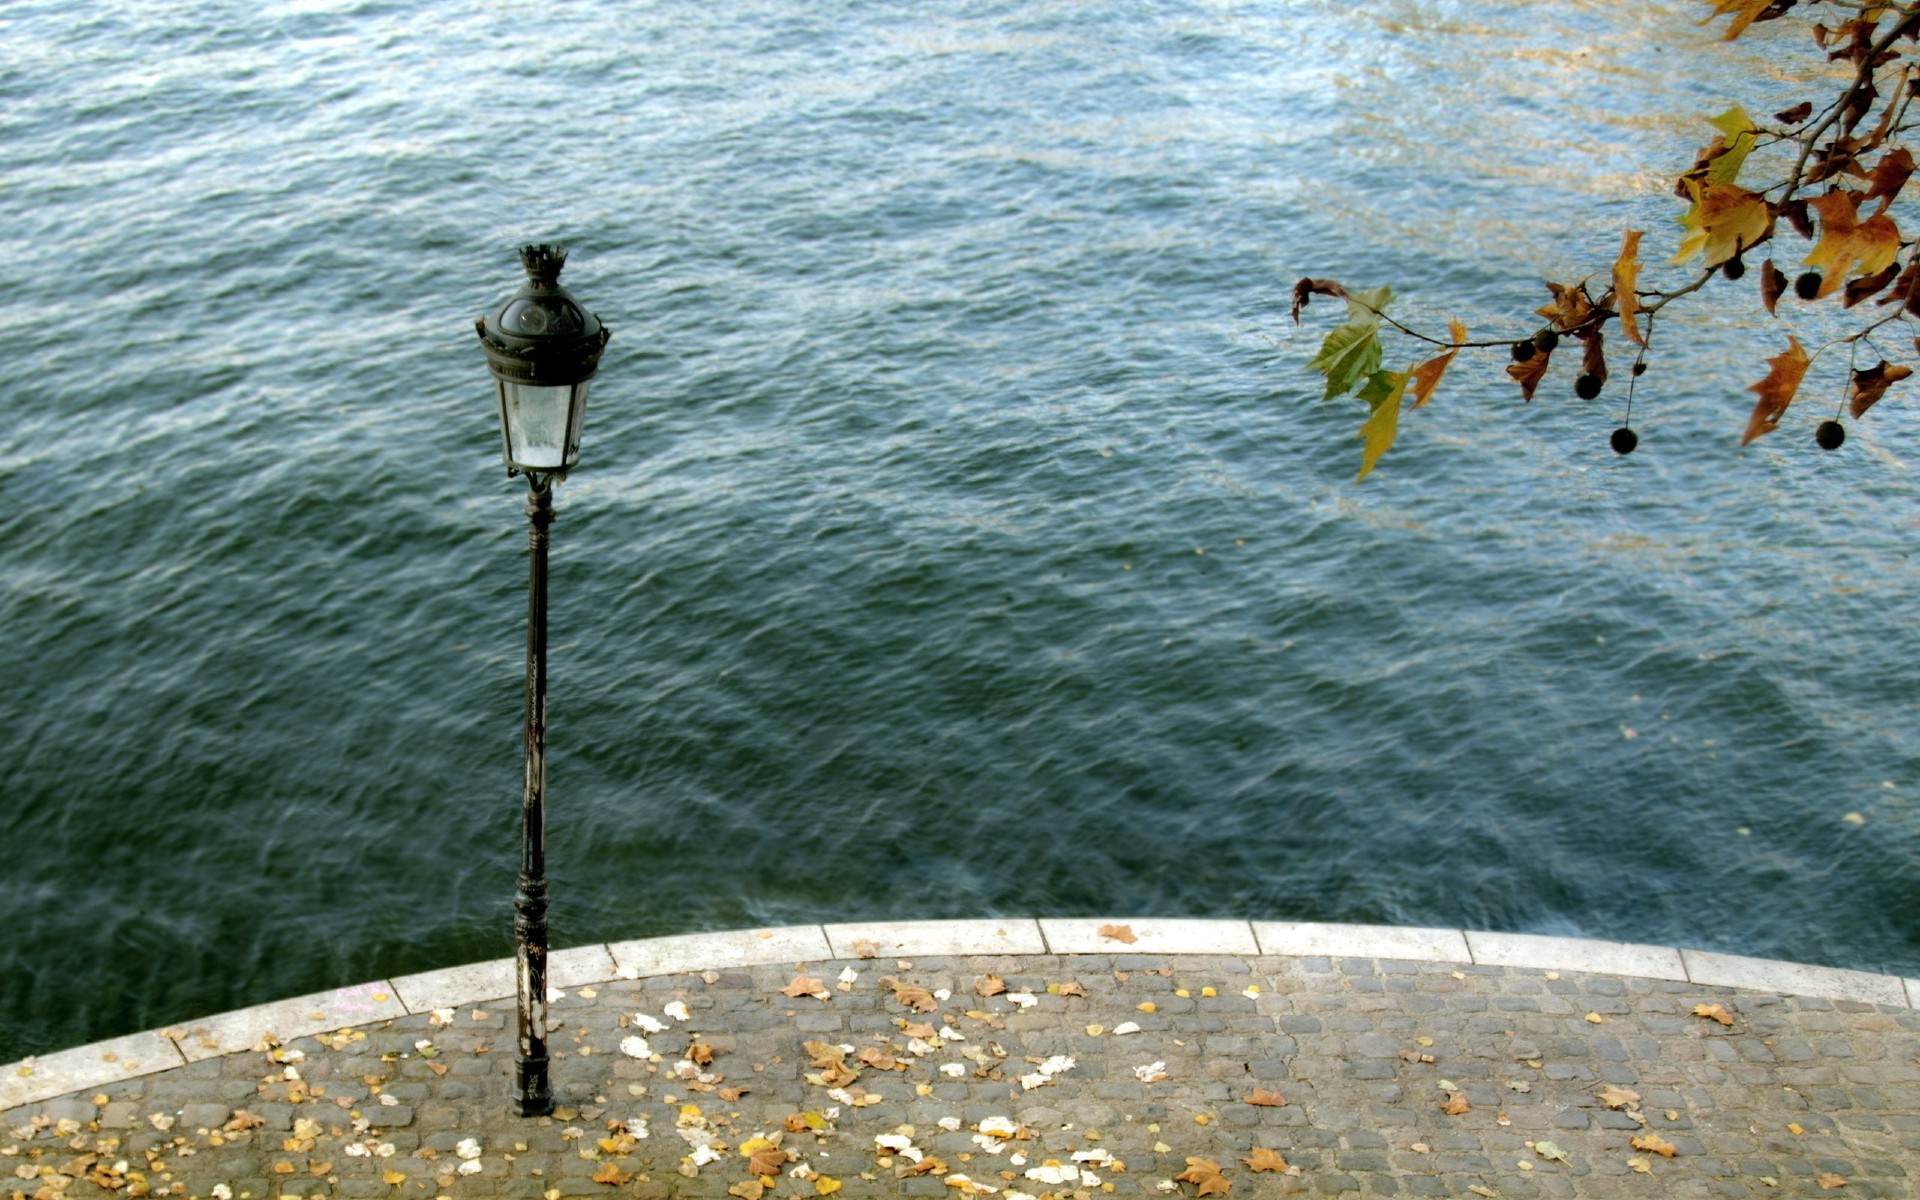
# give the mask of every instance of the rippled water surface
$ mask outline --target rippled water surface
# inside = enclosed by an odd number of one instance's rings
[[[1516,401],[1494,358],[1460,363],[1373,478],[1356,487],[1358,405],[1324,404],[1305,366],[1332,313],[1290,326],[1286,291],[1301,274],[1395,285],[1408,318],[1515,332],[1550,278],[1604,269],[1629,222],[1670,254],[1674,206],[1661,184],[1731,97],[1789,103],[1813,68],[1776,32],[1720,48],[1685,1],[880,4],[605,2],[20,0],[0,10],[0,333],[9,375],[0,440],[1,699],[0,1060],[290,994],[507,953],[518,813],[524,549],[521,485],[504,477],[472,318],[514,286],[521,240],[569,241],[568,283],[612,326],[580,470],[559,489],[554,555],[550,845],[556,944],[768,923],[888,916],[1171,914],[1411,923],[1616,937],[1917,974],[1914,500],[1912,408],[1891,399],[1833,456],[1811,447],[1812,408],[1745,452],[1732,445],[1778,332],[1702,304],[1670,323],[1634,407],[1640,454],[1606,451],[1623,399]]]

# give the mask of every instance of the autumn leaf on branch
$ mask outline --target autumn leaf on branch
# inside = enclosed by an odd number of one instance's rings
[[[1899,365],[1891,365],[1883,360],[1873,368],[1852,371],[1848,399],[1849,415],[1858,419],[1880,400],[1891,385],[1912,375],[1914,369]]]
[[[1318,354],[1308,365],[1326,375],[1328,381],[1324,399],[1331,399],[1351,392],[1381,368],[1383,352],[1378,336],[1381,319],[1380,313],[1391,299],[1391,289],[1384,286],[1368,292],[1348,294],[1348,320],[1328,334]]]
[[[1678,219],[1686,234],[1671,261],[1677,265],[1703,254],[1706,267],[1718,266],[1770,236],[1774,220],[1773,211],[1763,196],[1730,183],[1710,184],[1703,189],[1697,181],[1687,179],[1686,184],[1693,206]]]
[[[1806,265],[1822,271],[1822,281],[1814,299],[1822,298],[1839,289],[1850,273],[1874,274],[1892,264],[1900,248],[1900,233],[1893,219],[1884,213],[1877,213],[1863,222],[1857,221],[1857,209],[1863,194],[1843,189],[1837,189],[1808,202],[1820,215],[1820,239],[1804,261]]]
[[[1706,24],[1719,16],[1731,14],[1733,19],[1722,39],[1729,41],[1734,40],[1753,22],[1774,19],[1784,14],[1792,5],[1792,0],[1726,0],[1717,0],[1714,12],[1699,23]]]
[[[1777,428],[1810,364],[1810,360],[1795,336],[1789,335],[1789,350],[1767,360],[1770,367],[1768,375],[1748,389],[1757,393],[1759,397],[1742,440],[1743,445]]]
[[[1640,264],[1638,258],[1640,241],[1645,231],[1628,229],[1623,235],[1622,246],[1611,272],[1614,306],[1627,336],[1637,345],[1645,346],[1646,342],[1638,327],[1639,304],[1636,289]]]
[[[1390,448],[1397,434],[1398,419],[1408,378],[1406,374],[1384,371],[1376,371],[1358,396],[1369,405],[1370,414],[1358,434],[1364,441],[1361,466],[1355,482],[1364,480],[1382,455]]]
[[[1426,404],[1467,336],[1467,329],[1457,318],[1449,322],[1449,331],[1454,349],[1449,350],[1414,367],[1409,373],[1409,387],[1415,397],[1412,407],[1420,407]]]
[[[1536,351],[1526,359],[1510,363],[1507,368],[1507,372],[1521,387],[1523,400],[1531,401],[1538,386],[1549,366],[1551,351]]]

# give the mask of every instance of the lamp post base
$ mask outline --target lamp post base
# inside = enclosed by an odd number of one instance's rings
[[[521,1061],[516,1064],[515,1078],[512,1090],[512,1100],[515,1114],[524,1117],[550,1116],[555,1106],[549,1082],[548,1061],[543,1058],[536,1061]]]

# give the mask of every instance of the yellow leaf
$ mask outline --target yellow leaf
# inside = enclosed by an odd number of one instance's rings
[[[1731,14],[1732,19],[1723,40],[1733,40],[1772,6],[1774,0],[1717,0],[1714,12],[1698,23],[1705,24],[1719,16]]]
[[[1631,1089],[1609,1084],[1597,1096],[1607,1108],[1616,1110],[1638,1105],[1642,1097]]]
[[[1355,482],[1364,480],[1380,458],[1391,446],[1396,437],[1398,420],[1409,375],[1401,373],[1381,371],[1373,373],[1359,397],[1370,405],[1370,414],[1362,426],[1359,435],[1364,441],[1361,467]]]
[[[1628,229],[1624,234],[1620,252],[1612,269],[1612,283],[1614,294],[1614,307],[1629,338],[1637,345],[1645,346],[1644,336],[1639,330],[1637,319],[1640,308],[1636,291],[1639,266],[1638,254],[1640,240],[1645,232]]]
[[[1125,944],[1133,944],[1139,940],[1128,925],[1103,925],[1096,930],[1097,937],[1108,938],[1119,941]]]
[[[1759,397],[1742,439],[1742,445],[1776,429],[1807,370],[1811,361],[1795,337],[1789,335],[1789,348],[1786,352],[1768,359],[1769,375],[1747,389],[1756,392]]]
[[[623,1186],[634,1178],[634,1173],[622,1171],[613,1163],[604,1163],[591,1177],[593,1182],[617,1187]]]
[[[1706,267],[1717,266],[1759,242],[1773,226],[1773,215],[1763,196],[1729,183],[1715,183],[1702,187],[1699,181],[1688,178],[1685,183],[1693,204],[1678,221],[1688,233],[1682,240],[1672,261],[1680,264],[1704,252]]]
[[[1154,1002],[1149,1001],[1140,1003],[1136,1006],[1137,1010],[1146,1013],[1153,1013],[1157,1011],[1157,1006]]]
[[[840,1191],[843,1185],[840,1180],[825,1176],[820,1176],[813,1181],[816,1194],[820,1196],[830,1195]]]
[[[397,1186],[403,1183],[407,1180],[407,1176],[403,1173],[396,1171],[388,1170],[383,1173],[383,1182],[390,1186]]]
[[[1630,1138],[1630,1146],[1635,1149],[1671,1158],[1676,1154],[1676,1147],[1655,1133],[1650,1132],[1644,1135]]]
[[[1638,1173],[1651,1174],[1650,1160],[1641,1156],[1633,1156],[1628,1159],[1628,1167]]]
[[[1807,202],[1820,213],[1820,238],[1803,262],[1822,271],[1822,281],[1815,299],[1825,297],[1843,286],[1848,274],[1872,275],[1892,264],[1900,248],[1900,233],[1893,219],[1883,211],[1862,222],[1857,222],[1857,207],[1863,196],[1859,193],[1842,189],[1833,191]]]
[[[1604,1018],[1597,1012],[1590,1012],[1585,1015],[1585,1020],[1590,1023],[1599,1024],[1604,1022]]]
[[[1698,1003],[1691,1011],[1694,1016],[1710,1019],[1730,1028],[1734,1023],[1733,1017],[1722,1004],[1707,1005]]]
[[[1247,1104],[1257,1106],[1284,1107],[1288,1103],[1283,1097],[1265,1088],[1256,1086],[1244,1100]]]
[[[1797,1136],[1804,1134],[1803,1128],[1797,1123],[1790,1123],[1787,1127],[1788,1131]]]

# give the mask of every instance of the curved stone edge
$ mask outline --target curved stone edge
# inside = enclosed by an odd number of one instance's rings
[[[549,988],[559,991],[611,981],[723,968],[847,959],[1098,954],[1120,955],[1362,958],[1553,970],[1682,981],[1693,984],[1920,1009],[1920,979],[1693,950],[1576,938],[1416,927],[1138,917],[835,923],[682,935],[580,946],[549,955]],[[269,1036],[282,1042],[357,1025],[513,995],[513,959],[502,959],[381,980],[237,1010],[162,1030],[137,1033],[0,1066],[0,1112],[258,1046]]]

